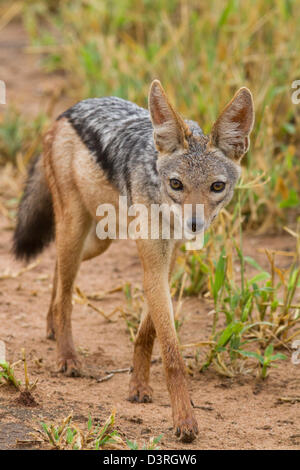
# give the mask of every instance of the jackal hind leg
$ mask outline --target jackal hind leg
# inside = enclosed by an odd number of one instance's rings
[[[91,230],[86,238],[84,244],[82,255],[82,261],[88,260],[103,253],[108,248],[111,243],[111,240],[99,240],[96,234],[96,229],[93,234]],[[56,263],[54,272],[52,292],[51,300],[47,316],[47,322],[46,335],[47,339],[55,340],[55,334],[54,313],[53,313],[57,287],[57,263]]]
[[[81,364],[74,347],[72,332],[71,316],[72,312],[72,297],[74,281],[81,261],[84,242],[89,231],[91,224],[90,216],[80,202],[73,198],[72,201],[72,207],[64,207],[63,211],[59,212],[56,221],[57,270],[57,282],[55,299],[53,302],[53,312],[55,328],[55,334],[57,342],[57,358],[58,370],[69,376],[76,376],[80,375]]]
[[[50,304],[47,316],[47,320],[46,335],[47,339],[51,339],[54,340],[55,338],[55,331],[54,316],[53,311],[56,294],[57,284],[57,264],[56,262],[53,280],[52,292]]]

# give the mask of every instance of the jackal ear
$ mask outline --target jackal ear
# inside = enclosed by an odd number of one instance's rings
[[[151,85],[150,89],[148,102],[150,114],[154,130],[154,139],[157,150],[162,153],[171,153],[179,149],[183,149],[188,147],[186,137],[190,135],[191,133],[187,125],[175,110],[169,102],[160,81],[154,80]]]
[[[235,160],[240,160],[249,148],[249,136],[252,130],[254,121],[254,109],[252,95],[249,89],[244,87],[239,89],[233,98],[225,108],[214,124],[211,132],[210,143],[214,146],[222,150],[226,156]]]

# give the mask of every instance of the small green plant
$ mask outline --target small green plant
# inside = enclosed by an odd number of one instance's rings
[[[205,251],[194,251],[186,252],[184,245],[182,248],[182,256],[179,257],[177,261],[178,267],[172,277],[171,287],[173,295],[177,296],[181,289],[183,281],[185,275],[187,275],[187,280],[184,287],[183,294],[187,296],[198,295],[204,292],[207,288],[209,273],[209,266],[205,261],[206,255]]]
[[[141,290],[137,287],[133,287],[131,283],[126,283],[123,290],[125,296],[126,304],[124,308],[120,309],[122,317],[125,321],[127,329],[130,335],[130,340],[134,343],[135,338],[138,328],[144,305],[144,298]]]
[[[42,431],[38,430],[34,437],[41,437],[43,441],[48,443],[52,447],[58,450],[81,450],[88,449],[92,450],[113,449],[125,448],[125,444],[123,440],[114,428],[115,424],[115,412],[113,411],[102,426],[98,424],[94,424],[91,416],[89,416],[86,429],[82,430],[73,422],[73,415],[71,414],[63,419],[61,423],[57,425],[52,423],[48,424],[44,422],[41,423]]]
[[[0,365],[0,384],[3,378],[4,382],[5,383],[13,386],[18,390],[20,390],[21,385],[21,381],[16,378],[14,370],[14,367],[22,361],[17,361],[17,362],[13,364],[9,364],[8,362],[1,362]]]
[[[157,450],[161,449],[158,446],[158,445],[161,440],[163,436],[163,434],[160,435],[156,437],[151,437],[148,442],[143,443],[141,448],[140,446],[139,448],[139,444],[135,441],[126,440],[127,446],[128,446],[130,450]]]
[[[238,352],[242,355],[249,358],[253,358],[258,360],[260,364],[261,368],[261,378],[264,379],[266,378],[268,373],[268,369],[272,366],[276,366],[272,363],[278,360],[285,360],[287,359],[286,355],[280,353],[274,354],[274,348],[272,344],[270,344],[265,350],[263,355],[256,352],[239,350]]]
[[[18,361],[12,364],[6,361],[0,362],[0,384],[2,378],[5,383],[13,386],[22,393],[25,392],[30,393],[31,390],[35,388],[37,383],[37,378],[32,384],[29,380],[28,373],[28,369],[25,351],[26,350],[22,349],[22,360],[18,360]],[[22,363],[23,361],[24,373],[24,384],[17,378],[14,371],[15,367]]]
[[[60,424],[41,422],[41,429],[37,429],[35,433],[31,433],[32,437],[41,442],[45,442],[54,449],[59,450],[92,450],[115,449],[126,449],[127,447],[131,450],[155,450],[159,449],[158,444],[162,439],[163,435],[156,437],[151,437],[148,442],[144,442],[141,446],[135,441],[126,440],[126,443],[115,428],[115,412],[113,411],[109,416],[103,425],[95,424],[90,414],[86,426],[83,430],[73,422],[73,415],[72,413],[62,420]]]

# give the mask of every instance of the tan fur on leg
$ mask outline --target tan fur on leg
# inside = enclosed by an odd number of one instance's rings
[[[56,262],[53,280],[53,284],[52,291],[51,300],[47,316],[47,323],[46,338],[54,340],[55,338],[55,331],[54,318],[53,311],[56,294],[57,286],[57,264]]]
[[[155,338],[155,331],[152,319],[148,311],[147,303],[145,304],[144,311],[137,335],[134,348],[133,367],[132,378],[131,376],[129,391],[129,400],[133,402],[152,402],[152,389],[149,385],[150,365],[153,346]]]
[[[174,425],[176,433],[182,441],[189,442],[193,440],[198,432],[198,427],[191,404],[185,376],[185,368],[179,348],[174,324],[171,299],[169,290],[168,279],[169,270],[173,249],[172,243],[168,241],[162,241],[140,240],[137,244],[144,270],[144,289],[148,304],[151,308],[150,313],[160,345],[165,372],[168,390],[170,395],[173,415]]]
[[[134,348],[133,367],[132,376],[130,381],[129,394],[129,400],[139,402],[152,402],[152,389],[149,385],[149,381],[151,358],[154,342],[156,334],[152,319],[146,301],[144,310],[137,335]],[[174,267],[178,249],[178,244],[173,250],[171,258],[169,273],[169,280],[170,280]]]
[[[58,367],[60,371],[64,372],[68,375],[75,376],[80,374],[80,362],[75,351],[73,342],[71,321],[73,285],[80,263],[84,241],[89,229],[89,224],[90,220],[88,214],[84,214],[83,209],[80,213],[80,208],[78,204],[71,213],[70,211],[62,220],[58,220],[56,230],[57,252],[57,292],[54,305],[55,332],[57,341]]]

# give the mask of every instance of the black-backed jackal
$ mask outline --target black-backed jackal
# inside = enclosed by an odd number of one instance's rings
[[[149,111],[125,100],[114,97],[87,99],[75,105],[60,116],[45,136],[43,155],[33,163],[19,210],[17,225],[14,236],[14,251],[17,258],[30,258],[38,254],[52,239],[56,240],[57,255],[52,298],[47,318],[47,336],[57,340],[57,356],[59,369],[69,375],[79,375],[80,364],[73,342],[71,321],[73,284],[81,261],[92,258],[104,252],[111,243],[111,239],[99,239],[96,234],[96,212],[99,204],[112,204],[118,211],[119,195],[127,196],[129,204],[144,204],[147,208],[154,204],[204,204],[204,217],[200,220],[193,214],[186,224],[194,234],[207,228],[223,206],[231,200],[234,188],[240,174],[240,160],[249,147],[249,135],[252,129],[254,117],[252,96],[248,88],[241,88],[223,111],[215,123],[209,136],[204,135],[197,123],[182,119],[170,103],[159,81],[154,80],[149,95]],[[148,239],[136,240],[144,272],[144,289],[146,304],[134,347],[133,368],[129,390],[129,400],[140,402],[152,401],[152,392],[149,382],[150,361],[155,335],[159,341],[172,408],[175,431],[182,441],[189,442],[198,434],[198,428],[188,390],[184,365],[176,337],[169,286],[169,277],[179,239]]]

